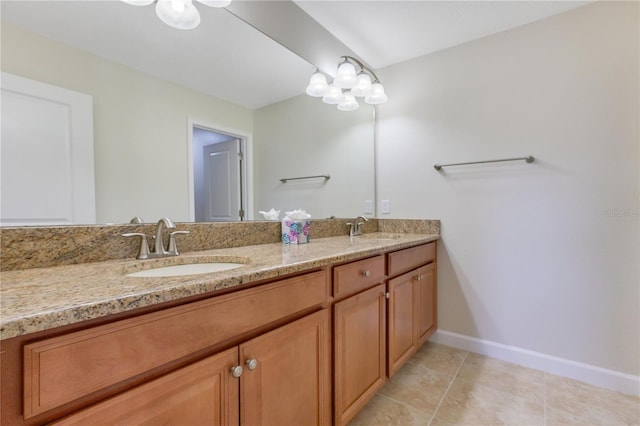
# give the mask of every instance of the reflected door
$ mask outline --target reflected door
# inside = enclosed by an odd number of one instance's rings
[[[241,157],[241,144],[239,138],[229,141],[203,146],[203,178],[201,194],[196,194],[196,221],[235,221],[242,220],[243,215],[241,203],[240,183]]]
[[[94,167],[93,146],[92,98],[84,94],[6,73],[2,73],[1,86],[2,107],[1,132],[1,197],[0,224],[9,226],[26,225],[63,225],[95,223]]]

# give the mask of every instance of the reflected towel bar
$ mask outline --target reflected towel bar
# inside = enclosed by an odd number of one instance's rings
[[[436,164],[433,166],[435,170],[440,171],[444,167],[452,166],[467,165],[476,164],[493,163],[497,162],[516,161],[523,160],[530,164],[536,159],[532,156],[527,156],[525,157],[509,158],[505,159],[489,160],[470,162],[459,163],[443,164]]]
[[[280,180],[282,183],[286,183],[291,180],[311,179],[314,178],[322,178],[326,181],[330,179],[330,175],[326,174],[328,175],[322,175],[306,176],[302,177],[286,178],[281,178]]]

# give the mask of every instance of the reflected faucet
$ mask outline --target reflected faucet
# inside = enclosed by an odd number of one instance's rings
[[[361,226],[369,220],[366,217],[362,216],[358,216],[353,222],[348,223],[345,225],[350,226],[349,236],[357,236],[362,234]]]

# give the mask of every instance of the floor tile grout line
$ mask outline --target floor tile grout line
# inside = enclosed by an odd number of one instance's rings
[[[435,418],[441,406],[449,391],[457,377],[465,362],[470,352],[466,352],[464,357],[462,361],[454,374],[445,391],[439,401],[427,425],[431,425]]]
[[[543,422],[544,426],[547,426],[548,422],[547,417],[547,373],[543,371]]]

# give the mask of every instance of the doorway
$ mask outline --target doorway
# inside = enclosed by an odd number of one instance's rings
[[[191,144],[193,179],[193,203],[194,221],[199,222],[232,221],[245,221],[245,196],[243,188],[246,179],[245,164],[245,138],[217,130],[194,124],[191,127]]]

